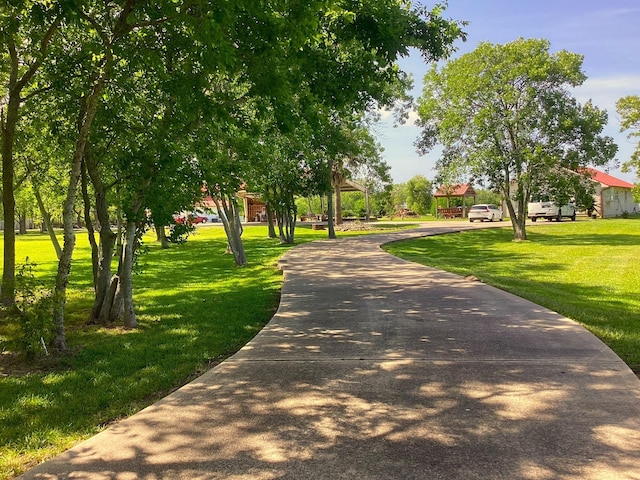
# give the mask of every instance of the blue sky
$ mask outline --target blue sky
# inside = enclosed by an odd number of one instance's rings
[[[614,138],[619,147],[616,159],[621,163],[629,160],[635,144],[627,139],[627,132],[621,133],[615,103],[619,98],[629,95],[640,95],[640,2],[636,0],[500,0],[450,0],[443,17],[468,21],[466,42],[456,42],[458,50],[453,57],[472,51],[482,41],[500,44],[522,38],[545,38],[551,42],[551,51],[566,50],[584,55],[583,70],[588,78],[584,84],[572,92],[582,104],[591,99],[595,105],[608,111],[609,122],[603,133]],[[405,125],[394,128],[391,116],[385,115],[377,129],[378,139],[384,148],[383,157],[390,166],[394,183],[402,183],[419,174],[431,179],[436,175],[433,166],[441,151],[437,148],[424,157],[418,155],[413,144],[419,132],[412,119]],[[428,68],[417,53],[400,61],[402,69],[413,74],[415,85],[413,94],[416,100],[422,90],[422,80]],[[609,173],[630,182],[636,182],[635,173],[623,173],[617,168],[610,168]],[[431,6],[435,2],[416,2]]]

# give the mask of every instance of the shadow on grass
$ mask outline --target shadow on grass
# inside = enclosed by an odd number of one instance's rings
[[[363,238],[338,244],[317,242],[289,252],[281,262],[290,281],[284,288],[279,312],[252,344],[214,370],[145,411],[121,423],[50,464],[37,467],[31,478],[38,475],[65,478],[70,471],[81,477],[126,476],[176,478],[495,478],[498,472],[502,478],[631,478],[640,466],[637,450],[638,392],[628,380],[631,376],[602,344],[574,323],[498,290],[443,272],[405,262],[384,253]],[[162,293],[165,302],[177,302],[183,292]],[[183,332],[171,332],[173,341],[188,342]],[[194,295],[205,296],[204,289],[194,287]]]
[[[22,365],[18,375],[9,375],[5,364],[0,370],[0,457],[22,457],[10,466],[0,462],[0,478],[10,476],[47,451],[66,448],[70,440],[92,435],[103,425],[131,414],[185,383],[237,350],[256,334],[271,317],[277,308],[282,275],[276,268],[276,259],[286,250],[275,239],[249,238],[246,243],[250,266],[237,269],[231,255],[224,255],[226,244],[223,238],[206,238],[204,234],[165,251],[151,243],[148,253],[141,257],[141,274],[134,276],[134,298],[140,328],[132,331],[116,326],[106,327],[85,325],[92,304],[91,267],[88,257],[74,262],[67,306],[67,332],[70,354],[51,361]]]

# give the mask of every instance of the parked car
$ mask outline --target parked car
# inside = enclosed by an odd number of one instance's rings
[[[207,223],[208,219],[206,216],[193,213],[183,214],[174,216],[174,221],[178,224],[184,224],[186,223],[190,225],[202,223]]]
[[[215,213],[210,212],[205,210],[197,209],[194,212],[195,215],[202,218],[201,222],[196,222],[199,223],[208,223],[206,222],[215,223],[220,222],[220,220],[219,216]]]
[[[493,222],[494,220],[503,221],[503,213],[501,209],[496,205],[492,204],[478,204],[472,206],[469,211],[468,217],[470,222],[474,222],[475,220],[479,220],[482,222],[486,220]]]
[[[570,203],[560,206],[551,201],[543,201],[539,202],[528,202],[528,213],[527,215],[530,220],[534,222],[539,218],[543,218],[549,221],[555,220],[560,221],[564,218],[569,218],[574,222],[576,219],[576,209],[574,204]]]
[[[187,216],[187,220],[189,224],[194,224],[205,223],[207,222],[207,218],[205,216],[194,213],[189,213]]]

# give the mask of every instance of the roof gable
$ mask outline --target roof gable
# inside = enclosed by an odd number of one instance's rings
[[[633,184],[617,178],[593,168],[587,167],[586,170],[592,175],[592,179],[606,186],[611,187],[627,188],[631,189],[635,188]]]
[[[440,197],[456,197],[473,196],[477,194],[470,184],[459,184],[457,185],[443,185],[438,188],[433,196]]]

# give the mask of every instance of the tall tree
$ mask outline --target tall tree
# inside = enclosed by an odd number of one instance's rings
[[[67,349],[64,318],[64,309],[66,302],[66,291],[69,280],[73,251],[75,247],[74,218],[74,209],[82,168],[82,163],[94,120],[101,103],[104,90],[112,76],[114,68],[118,65],[121,42],[137,25],[129,20],[136,12],[140,18],[148,19],[139,11],[135,11],[135,0],[126,0],[119,4],[106,4],[99,2],[88,5],[76,4],[77,25],[75,30],[67,32],[67,41],[82,47],[92,55],[81,67],[82,88],[77,115],[77,130],[75,144],[70,161],[69,182],[63,208],[63,248],[58,264],[54,293],[54,322],[55,326],[54,347],[62,352]]]
[[[3,276],[0,291],[0,302],[6,305],[13,305],[15,301],[15,241],[14,152],[15,139],[20,117],[20,111],[25,101],[43,92],[33,87],[42,63],[48,56],[51,43],[61,23],[62,16],[58,2],[32,1],[34,2],[13,2],[4,6],[0,19],[0,67],[8,73],[0,77],[3,81],[3,100],[0,104],[0,127],[2,162],[2,195],[4,218]]]
[[[433,198],[432,191],[433,186],[432,186],[431,182],[421,175],[416,175],[407,181],[405,186],[407,207],[411,210],[421,215],[427,214],[430,210]]]
[[[640,96],[634,95],[621,98],[616,102],[617,111],[621,118],[621,131],[630,130],[628,136],[630,140],[640,138]],[[633,153],[630,159],[623,163],[623,170],[628,171],[635,169],[637,175],[640,179],[640,142],[637,142]]]
[[[565,51],[550,53],[548,40],[519,40],[503,45],[481,43],[476,50],[449,62],[440,68],[435,66],[426,74],[423,94],[419,102],[420,123],[423,129],[417,144],[419,152],[427,152],[437,143],[444,145],[444,152],[437,165],[440,175],[451,183],[482,178],[505,199],[513,227],[515,240],[526,240],[527,203],[532,193],[566,182],[588,164],[603,165],[612,160],[617,150],[612,138],[600,135],[607,120],[606,111],[600,110],[590,103],[579,105],[568,89],[580,85],[586,78],[581,69],[583,56]]]

